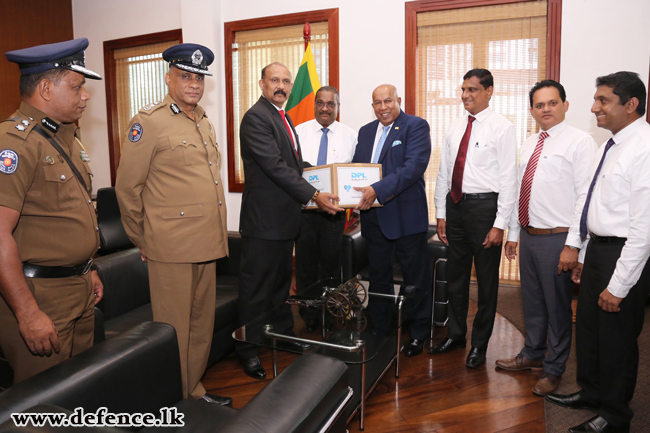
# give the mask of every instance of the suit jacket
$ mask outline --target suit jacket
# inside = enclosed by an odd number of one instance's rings
[[[301,206],[310,200],[316,189],[302,178],[303,161],[298,138],[288,114],[285,118],[294,132],[299,156],[294,150],[290,136],[278,111],[267,99],[261,96],[257,103],[250,108],[243,117],[240,128],[241,154],[244,166],[245,182],[240,217],[240,233],[245,236],[269,240],[287,240],[296,238],[300,228]]]
[[[224,257],[228,253],[226,204],[220,172],[217,142],[214,129],[203,109],[197,105],[195,109],[195,120],[191,120],[185,113],[181,112],[168,93],[163,102],[145,107],[131,120],[128,137],[124,139],[121,158],[116,181],[116,192],[123,224],[128,235],[135,245],[145,249],[147,257],[155,261],[170,263],[199,263]]]
[[[393,124],[382,149],[378,162],[382,164],[382,180],[373,184],[379,202],[383,207],[374,208],[382,232],[388,239],[396,239],[413,234],[427,231],[429,223],[427,200],[425,190],[424,174],[429,162],[431,150],[430,127],[424,119],[401,112]],[[375,120],[360,129],[356,151],[352,163],[370,163],[379,120]],[[363,226],[364,212],[361,214],[361,227],[363,236]]]

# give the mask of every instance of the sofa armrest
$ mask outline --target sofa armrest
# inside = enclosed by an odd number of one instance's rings
[[[118,336],[103,342],[55,366],[9,388],[0,394],[0,424],[10,418],[11,413],[20,412],[39,404],[51,404],[70,410],[82,406],[86,412],[95,411],[101,407],[107,407],[109,412],[118,413],[126,412],[157,413],[161,407],[172,406],[182,399],[182,389],[178,345],[174,328],[165,323],[145,322]]]
[[[318,431],[329,422],[334,421],[347,406],[349,394],[349,375],[347,366],[340,360],[317,354],[308,354],[300,357],[288,367],[261,391],[223,427],[220,433],[305,433]]]

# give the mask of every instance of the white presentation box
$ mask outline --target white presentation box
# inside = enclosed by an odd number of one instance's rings
[[[354,190],[354,187],[360,187],[369,186],[379,181],[382,177],[381,164],[359,163],[351,164],[330,164],[321,166],[306,168],[303,172],[303,178],[320,191],[323,192],[335,192],[341,200],[333,203],[343,208],[355,208],[358,204],[362,196],[361,192]],[[318,207],[312,200],[302,209],[318,209]],[[372,206],[377,207],[381,206],[376,199]]]

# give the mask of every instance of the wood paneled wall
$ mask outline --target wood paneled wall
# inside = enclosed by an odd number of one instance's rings
[[[20,105],[19,82],[20,73],[17,65],[6,60],[4,54],[8,51],[44,44],[53,43],[73,39],[73,25],[72,4],[71,0],[0,0],[0,26],[2,33],[0,40],[0,120],[4,120],[12,114]]]

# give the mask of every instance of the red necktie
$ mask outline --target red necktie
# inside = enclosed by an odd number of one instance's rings
[[[462,184],[469,140],[472,128],[472,123],[476,118],[470,115],[468,118],[468,122],[466,130],[463,136],[458,150],[457,157],[455,162],[452,176],[451,197],[454,203],[458,203],[462,196]]]
[[[279,110],[279,112],[283,120],[288,133],[295,152],[298,158],[299,159],[300,159],[297,148],[293,139],[293,137],[292,132],[288,123],[286,119],[284,110]]]
[[[529,223],[529,204],[533,179],[543,147],[544,141],[548,136],[548,132],[542,132],[539,136],[538,142],[531,157],[527,165],[526,170],[522,179],[520,194],[518,213],[519,221],[522,227],[528,227]]]

